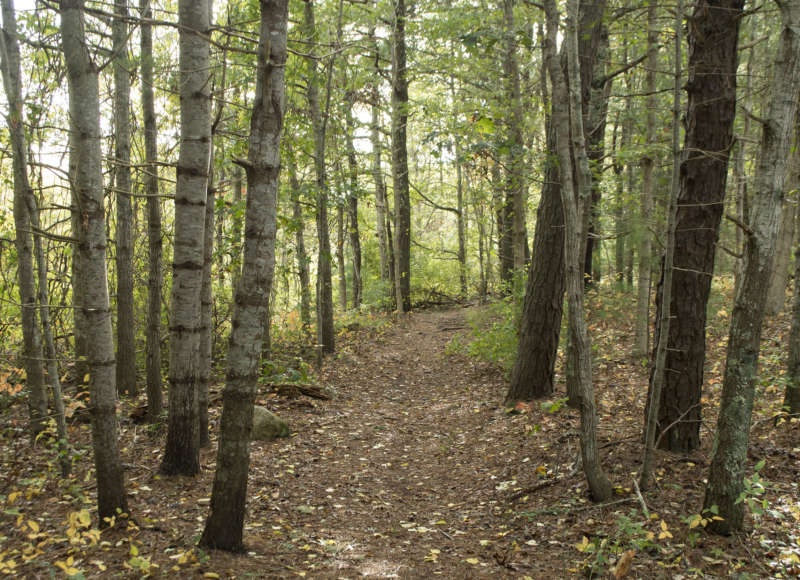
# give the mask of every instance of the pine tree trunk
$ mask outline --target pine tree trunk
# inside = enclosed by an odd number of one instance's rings
[[[275,259],[276,215],[280,165],[280,141],[284,110],[284,67],[287,55],[288,0],[261,0],[261,17],[255,97],[252,114],[247,167],[248,201],[246,216],[246,234],[242,278],[237,293],[228,357],[228,364],[215,477],[213,486],[210,512],[200,542],[203,546],[234,551],[242,551],[247,482],[250,465],[250,438],[262,340],[265,327],[262,322],[267,314],[268,298],[271,292]]]
[[[162,225],[158,177],[157,123],[154,109],[152,27],[147,21],[152,15],[150,0],[140,0],[140,12],[143,19],[141,26],[141,92],[145,155],[144,186],[147,197],[148,267],[148,295],[146,344],[147,418],[152,424],[158,420],[163,409],[161,354]]]
[[[48,414],[46,389],[42,363],[42,336],[37,321],[37,309],[36,286],[33,262],[34,243],[31,234],[31,217],[28,201],[33,195],[28,176],[27,151],[21,93],[20,56],[13,0],[2,0],[3,27],[0,42],[2,61],[2,75],[10,112],[7,119],[12,151],[14,195],[13,200],[13,210],[15,229],[15,245],[17,252],[17,275],[23,335],[23,349],[20,357],[25,368],[30,433],[32,442],[45,428]]]
[[[130,125],[130,100],[132,65],[128,55],[128,7],[127,0],[115,0],[114,5],[115,16],[112,29],[115,58],[113,63],[114,79],[114,176],[117,211],[116,238],[117,294],[117,357],[116,376],[118,393],[135,397],[138,393],[136,376],[135,327],[133,307],[133,245],[132,222],[130,151],[131,130]]]
[[[405,30],[407,14],[406,0],[396,0],[394,4],[394,16],[392,38],[392,170],[394,197],[394,211],[395,229],[394,233],[395,291],[398,312],[407,312],[411,310],[410,285],[411,208],[410,204],[407,145],[407,129],[409,102],[406,63],[406,34]]]
[[[695,5],[689,29],[688,100],[684,149],[691,152],[683,162],[681,170],[681,189],[678,205],[671,312],[672,316],[667,353],[665,384],[660,398],[659,431],[660,447],[676,452],[687,452],[697,448],[700,442],[701,400],[705,354],[706,309],[714,268],[714,258],[723,206],[736,100],[737,47],[743,0],[702,0]],[[661,319],[660,300],[657,295],[656,320]],[[668,431],[662,438],[661,431],[671,425]]]
[[[116,515],[118,511],[127,512],[124,477],[119,455],[116,410],[115,362],[106,267],[106,223],[104,210],[98,72],[90,58],[84,35],[84,0],[61,0],[60,7],[62,45],[67,71],[69,90],[70,128],[70,167],[76,170],[71,176],[80,217],[78,252],[81,257],[81,274],[85,281],[80,302],[92,339],[88,345],[87,357],[89,366],[92,421],[92,439],[96,472],[99,522]]]
[[[783,26],[773,70],[772,93],[763,129],[759,164],[756,171],[752,213],[745,241],[744,261],[740,287],[733,307],[726,360],[726,366],[715,441],[703,508],[718,506],[721,519],[710,522],[709,528],[716,533],[725,534],[742,529],[745,503],[739,500],[744,488],[744,476],[753,406],[765,302],[763,283],[771,273],[779,224],[787,166],[795,128],[800,90],[800,0],[788,0],[778,4],[782,14]]]
[[[211,149],[210,52],[206,36],[210,23],[210,8],[208,0],[179,0],[179,51],[181,100],[181,138],[175,198],[175,221],[171,321],[169,384],[169,417],[167,438],[161,471],[171,475],[196,475],[200,471],[199,459],[200,437],[198,424],[199,354],[202,325],[201,310],[201,295],[203,274],[207,184]]]

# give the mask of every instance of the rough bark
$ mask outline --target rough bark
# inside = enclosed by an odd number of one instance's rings
[[[148,20],[153,17],[149,0],[140,0],[140,12],[143,19],[141,26],[141,93],[145,154],[144,186],[147,197],[148,277],[147,330],[146,337],[146,388],[148,405],[147,418],[152,424],[158,420],[163,409],[163,401],[161,367],[161,335],[162,237],[161,203],[159,198],[157,134],[157,124],[154,105],[152,27]]]
[[[793,415],[800,414],[800,227],[796,233],[798,238],[795,242],[795,250],[794,291],[791,329],[789,337],[787,371],[788,379],[785,389],[783,406],[785,411]]]
[[[771,273],[765,309],[766,316],[775,316],[783,310],[786,300],[786,290],[788,286],[789,273],[794,236],[796,202],[791,202],[784,200],[775,251],[774,266]],[[796,182],[787,186],[787,192],[796,189]],[[792,152],[791,157],[796,158],[798,153]],[[795,181],[791,175],[790,180]]]
[[[171,311],[169,383],[169,416],[167,438],[161,469],[166,474],[196,475],[199,471],[199,454],[200,442],[198,414],[199,349],[202,326],[201,313],[201,293],[203,273],[207,185],[211,147],[210,57],[209,43],[206,36],[210,25],[210,8],[208,0],[179,0],[179,45],[181,130],[175,201],[175,222]]]
[[[560,171],[554,129],[551,118],[547,123],[547,148],[549,153],[546,159],[545,177],[538,209],[531,261],[528,276],[519,333],[518,354],[512,371],[511,382],[505,401],[508,406],[518,401],[550,396],[554,389],[555,367],[560,335],[565,287],[564,274],[564,223]],[[606,2],[594,2],[594,10],[583,10],[580,24],[581,36],[596,42],[600,41],[600,27],[594,25],[597,21],[596,11],[602,14]],[[592,44],[582,43],[581,63],[592,64],[594,51]],[[594,66],[585,69],[582,65],[582,83],[589,84],[593,83]],[[559,66],[565,67],[564,58],[558,58]]]
[[[133,245],[132,222],[130,150],[131,145],[130,102],[132,64],[128,56],[128,0],[115,0],[112,36],[115,56],[113,65],[114,81],[114,165],[113,169],[117,215],[116,232],[117,302],[117,357],[116,376],[118,393],[135,397],[138,393],[136,377],[135,328],[133,296]]]
[[[708,527],[716,533],[727,534],[742,529],[745,505],[739,498],[744,489],[744,479],[766,297],[762,285],[771,273],[782,204],[787,166],[797,113],[800,90],[800,0],[789,0],[778,3],[782,15],[783,25],[773,72],[772,93],[762,131],[760,158],[755,177],[752,213],[745,241],[743,270],[732,313],[719,415],[704,504],[704,509],[717,505],[721,519],[711,521]]]
[[[345,219],[344,206],[338,202],[336,219],[337,229],[336,252],[337,264],[337,268],[339,272],[338,280],[339,284],[339,306],[343,311],[347,309],[347,282],[344,247],[345,243]]]
[[[376,227],[379,248],[380,262],[380,279],[387,292],[387,299],[391,303],[393,293],[387,291],[392,288],[391,282],[393,269],[390,266],[390,255],[391,251],[386,229],[387,217],[387,197],[382,165],[382,153],[380,111],[380,93],[379,88],[381,76],[380,61],[380,53],[376,39],[373,44],[374,55],[373,80],[371,86],[371,100],[370,104],[371,116],[370,134],[372,147],[372,171],[375,189]],[[370,37],[374,38],[374,29],[370,29]]]
[[[505,269],[510,266],[519,276],[519,282],[526,262],[525,252],[527,244],[525,223],[526,217],[525,151],[522,132],[523,126],[523,116],[520,83],[519,62],[514,11],[516,0],[503,0],[504,38],[504,58],[503,65],[505,101],[509,111],[507,126],[507,144],[509,151],[506,163],[506,175],[504,215],[504,235],[510,235],[511,254],[503,264],[503,280],[511,281],[511,273]]]
[[[7,120],[12,151],[14,196],[13,201],[13,212],[15,228],[15,245],[17,253],[17,276],[23,336],[21,359],[25,370],[31,441],[45,428],[48,412],[44,373],[42,363],[42,343],[41,330],[37,322],[37,307],[36,286],[33,259],[34,246],[31,234],[31,217],[27,199],[33,196],[27,172],[28,165],[21,92],[20,56],[13,0],[2,0],[3,27],[0,42],[3,81],[9,108]]]
[[[567,4],[567,26],[564,38],[568,63],[569,89],[562,69],[557,60],[555,48],[557,43],[559,15],[554,0],[545,0],[547,23],[546,57],[553,89],[552,118],[561,179],[561,190],[565,224],[564,253],[570,337],[575,355],[574,366],[580,391],[580,409],[581,419],[580,436],[583,467],[593,501],[605,501],[611,497],[613,490],[601,467],[597,450],[595,405],[591,372],[591,348],[583,310],[583,239],[585,235],[581,222],[584,209],[591,201],[591,174],[586,153],[582,115],[582,104],[578,41],[579,0],[569,0]]]
[[[263,324],[273,280],[277,200],[280,166],[280,141],[284,110],[284,69],[287,53],[288,0],[261,0],[261,18],[255,98],[252,112],[248,159],[246,169],[248,182],[244,259],[241,283],[236,293],[236,302],[228,355],[228,364],[215,477],[213,486],[210,512],[200,543],[204,546],[232,551],[242,551],[247,481],[250,468],[250,439],[262,341],[265,328]]]
[[[714,258],[724,200],[736,99],[737,47],[743,0],[702,0],[696,4],[689,20],[689,49],[685,149],[688,153],[681,165],[681,188],[678,205],[671,311],[672,315],[666,361],[667,374],[660,400],[659,429],[660,447],[676,452],[688,452],[698,447],[700,441],[701,399],[705,353],[706,308],[714,269]],[[660,294],[657,298],[656,319],[660,318]],[[662,431],[668,427],[667,433],[662,437]]]
[[[66,64],[69,89],[70,132],[71,182],[75,191],[79,216],[79,233],[78,252],[81,256],[81,275],[86,278],[80,303],[92,337],[87,352],[92,423],[92,441],[97,482],[98,512],[101,525],[105,518],[117,515],[118,510],[127,512],[124,478],[117,441],[115,363],[106,267],[106,221],[104,213],[98,70],[90,58],[85,40],[84,0],[62,0],[60,4],[62,47]]]
[[[406,55],[406,21],[407,15],[406,0],[396,0],[394,4],[394,13],[392,37],[392,175],[394,198],[394,212],[395,228],[394,235],[395,293],[398,311],[407,312],[411,310],[410,287],[411,208],[410,203],[407,144],[407,129],[409,102]]]

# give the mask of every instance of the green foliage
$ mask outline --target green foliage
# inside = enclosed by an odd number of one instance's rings
[[[473,358],[495,364],[507,372],[511,372],[517,352],[518,342],[518,327],[521,300],[514,296],[509,296],[490,305],[486,308],[470,314],[467,321],[471,327],[472,340],[463,347],[467,355]],[[457,345],[449,345],[450,352],[458,352]]]
[[[268,383],[288,383],[309,384],[314,382],[313,371],[309,364],[299,357],[295,357],[289,361],[280,361],[270,360],[263,363],[262,372],[259,382],[263,384]]]
[[[735,503],[744,503],[749,509],[754,518],[757,519],[762,516],[769,506],[767,499],[763,497],[766,491],[768,484],[761,476],[760,472],[765,465],[765,459],[758,462],[754,468],[754,473],[749,477],[744,477],[744,488],[737,499]]]

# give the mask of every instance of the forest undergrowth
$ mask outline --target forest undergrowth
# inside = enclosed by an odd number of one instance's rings
[[[252,445],[244,555],[204,551],[195,546],[208,511],[216,443],[203,451],[201,476],[168,478],[158,475],[166,428],[138,423],[136,410],[143,402],[124,399],[119,405],[121,447],[132,515],[120,514],[102,532],[96,518],[89,426],[79,420],[83,402],[67,389],[74,476],[60,478],[55,440],[45,434],[30,447],[25,404],[7,368],[2,375],[0,449],[0,574],[9,577],[39,577],[374,578],[479,577],[526,578],[602,577],[631,578],[785,578],[800,575],[800,421],[780,419],[789,318],[786,313],[770,321],[764,335],[760,382],[751,440],[746,501],[749,507],[746,534],[718,537],[703,530],[713,512],[700,513],[722,379],[729,308],[723,297],[711,302],[701,448],[686,457],[658,452],[653,488],[638,494],[634,483],[640,463],[647,367],[630,358],[632,317],[628,296],[602,285],[588,297],[588,314],[594,351],[594,375],[600,428],[598,436],[604,467],[616,487],[616,498],[604,506],[591,503],[578,459],[578,414],[563,403],[563,378],[553,399],[520,405],[512,413],[503,407],[513,314],[510,303],[417,311],[397,319],[372,315],[352,317],[338,329],[339,352],[317,368],[290,337],[276,338],[270,378],[260,387],[258,401],[289,421],[291,437]],[[275,393],[268,382],[302,381],[326,387],[331,401]],[[215,435],[221,408],[220,379],[212,386],[210,417]]]

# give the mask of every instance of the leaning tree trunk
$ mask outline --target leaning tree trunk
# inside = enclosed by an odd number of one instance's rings
[[[87,352],[92,415],[92,437],[97,483],[99,524],[127,509],[123,472],[119,454],[116,413],[115,363],[106,267],[106,222],[104,212],[98,69],[90,59],[84,34],[84,0],[61,0],[60,7],[62,45],[67,71],[69,90],[70,136],[70,165],[75,171],[71,176],[80,215],[78,251],[81,257],[81,274],[85,280],[80,303],[92,337]]]
[[[144,187],[147,198],[148,278],[147,330],[146,337],[146,387],[148,406],[147,416],[148,422],[153,423],[158,420],[163,409],[161,362],[162,239],[161,208],[158,179],[157,124],[154,105],[153,74],[152,25],[147,21],[153,17],[149,0],[140,0],[140,11],[142,19],[141,28],[141,95],[145,154]]]
[[[135,397],[138,393],[136,378],[136,363],[133,289],[133,251],[130,150],[131,133],[130,122],[130,100],[132,63],[128,56],[128,0],[114,0],[114,17],[112,32],[115,56],[113,65],[114,79],[114,165],[113,170],[117,209],[116,240],[117,290],[117,359],[116,376],[118,393]]]
[[[46,428],[47,416],[47,399],[42,362],[42,343],[41,332],[37,322],[36,286],[33,264],[33,240],[31,234],[31,217],[27,199],[33,195],[27,172],[27,152],[22,104],[20,69],[20,56],[13,0],[2,0],[3,27],[0,42],[3,81],[9,106],[9,113],[7,119],[12,151],[14,192],[13,211],[15,226],[15,244],[17,252],[17,274],[23,335],[22,361],[26,374],[26,379],[31,441]]]
[[[571,351],[577,357],[573,362],[579,389],[581,420],[580,436],[583,467],[592,497],[596,501],[606,501],[614,492],[600,465],[596,441],[596,414],[591,372],[591,348],[587,330],[583,306],[583,236],[582,217],[584,209],[591,199],[591,178],[583,133],[578,45],[579,0],[569,0],[567,6],[567,29],[564,38],[568,63],[569,89],[562,69],[556,58],[559,15],[554,0],[546,0],[547,25],[546,57],[553,89],[552,117],[561,178],[561,190],[565,223],[565,277],[568,300],[569,332],[573,347]],[[573,157],[575,171],[573,176]]]
[[[200,542],[203,546],[234,551],[242,551],[247,481],[250,468],[250,440],[254,403],[260,367],[259,358],[273,277],[276,229],[276,213],[280,166],[280,140],[284,109],[284,68],[287,56],[288,0],[261,0],[261,21],[255,96],[251,120],[248,160],[245,164],[248,182],[244,256],[242,275],[236,294],[236,302],[228,355],[228,368],[224,393],[216,472],[213,486],[210,512]]]
[[[685,150],[689,152],[681,166],[681,188],[678,203],[671,312],[671,320],[666,365],[668,369],[660,399],[659,432],[660,446],[675,452],[688,452],[698,447],[700,442],[701,400],[705,354],[706,309],[714,268],[714,258],[723,206],[735,111],[738,32],[744,0],[701,0],[695,6],[688,35],[689,49]],[[657,297],[656,320],[660,319],[660,297]]]
[[[196,475],[199,471],[198,382],[200,337],[201,331],[201,292],[203,273],[205,215],[210,152],[211,112],[209,73],[210,53],[207,35],[210,24],[210,6],[208,0],[179,0],[179,52],[181,99],[181,139],[175,198],[175,220],[170,348],[168,433],[161,469],[166,474]]]
[[[395,229],[394,233],[395,291],[398,312],[407,312],[411,310],[410,285],[411,208],[410,204],[407,143],[407,126],[409,114],[409,103],[406,61],[406,34],[405,30],[407,17],[406,0],[396,0],[394,7],[394,14],[392,38],[392,173],[394,196],[394,209]]]
[[[718,507],[720,519],[711,521],[708,528],[717,533],[726,534],[742,529],[745,503],[739,499],[744,490],[744,475],[755,391],[759,353],[766,298],[763,284],[771,272],[782,203],[787,166],[797,113],[800,90],[800,0],[777,2],[782,15],[783,28],[773,71],[772,94],[763,128],[759,163],[756,173],[752,212],[745,240],[743,269],[732,313],[721,401],[715,442],[703,508]]]

